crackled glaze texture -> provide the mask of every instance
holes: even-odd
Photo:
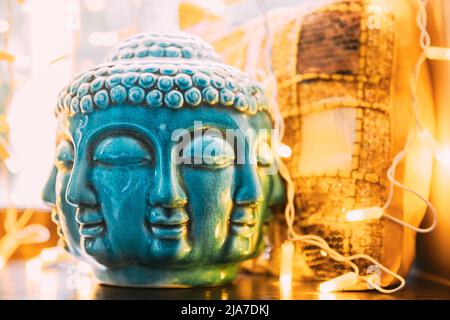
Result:
[[[271,207],[284,201],[283,186],[279,176],[266,168],[274,164],[270,138],[272,122],[263,93],[258,85],[238,70],[222,64],[212,47],[197,38],[181,32],[163,32],[137,35],[113,49],[105,63],[81,74],[61,91],[56,110],[58,120],[55,165],[44,192],[44,199],[55,207],[54,221],[59,225],[59,232],[72,253],[92,264],[96,278],[102,283],[123,286],[172,287],[221,285],[235,278],[239,262],[253,257],[262,250],[262,235],[271,215]],[[234,130],[244,147],[241,152],[221,134],[228,130]],[[188,132],[183,137],[177,132]]]

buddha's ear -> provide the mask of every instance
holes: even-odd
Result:
[[[42,193],[42,198],[46,204],[50,205],[54,205],[56,202],[55,184],[56,184],[57,169],[56,166],[53,166],[52,170],[46,183],[44,187],[44,189]]]
[[[285,181],[278,172],[271,176],[271,182],[272,188],[269,200],[269,206],[280,205],[285,204],[287,199],[286,194],[286,192]]]

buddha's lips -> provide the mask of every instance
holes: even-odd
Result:
[[[95,224],[85,225],[81,225],[79,230],[81,235],[82,236],[86,238],[95,238],[101,235],[105,231],[105,227],[104,223],[100,223],[102,224]]]
[[[235,225],[243,226],[247,226],[251,227],[255,226],[256,222],[257,221],[251,220],[252,221],[248,221],[242,220],[244,221],[236,220],[231,220],[231,223]]]
[[[255,207],[243,206],[239,206],[234,209],[232,214],[231,217],[230,221],[232,224],[246,226],[251,226],[249,227],[255,226],[256,222],[256,209]]]
[[[80,225],[80,235],[86,238],[94,238],[100,236],[104,232],[106,227],[105,222],[103,215],[99,211],[95,209],[85,208],[78,208],[75,216],[76,220]]]
[[[255,230],[256,220],[256,208],[248,206],[239,206],[234,209],[230,220],[232,232],[239,236],[244,237],[250,237],[254,234]]]
[[[167,208],[157,207],[152,209],[147,216],[147,220],[150,224],[161,225],[171,226],[172,225],[180,225],[185,224],[190,220],[184,208],[180,207],[181,208]]]
[[[150,224],[150,228],[152,232],[153,235],[157,238],[171,240],[179,240],[185,237],[187,233],[187,224],[175,225],[164,225]]]
[[[147,216],[147,221],[149,225],[151,231],[153,235],[157,238],[171,240],[179,240],[185,237],[187,233],[187,226],[189,219],[187,214],[184,208],[168,208],[156,207],[158,208],[153,208]]]

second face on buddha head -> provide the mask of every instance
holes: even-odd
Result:
[[[227,142],[214,137],[198,140],[194,137],[184,149],[184,155],[201,150],[213,146],[216,159],[209,159],[200,164],[176,164],[177,150],[177,141],[173,141],[173,132],[180,129],[193,130],[195,121],[200,121],[209,129],[225,130],[231,128],[252,130],[251,118],[237,112],[209,108],[185,109],[176,110],[159,108],[155,110],[130,106],[124,106],[86,115],[77,114],[67,123],[66,138],[59,141],[57,159],[70,159],[57,164],[60,170],[67,170],[71,172],[66,191],[66,201],[76,208],[76,220],[80,227],[81,245],[85,253],[101,264],[112,266],[131,263],[165,265],[168,261],[175,260],[180,264],[201,263],[243,259],[254,253],[260,237],[259,233],[254,232],[264,220],[264,214],[270,201],[270,185],[277,176],[273,176],[268,180],[260,175],[257,162],[248,161],[243,164],[236,164]],[[257,135],[248,140],[247,161],[256,156],[259,142]],[[257,122],[270,130],[270,122],[267,117]]]

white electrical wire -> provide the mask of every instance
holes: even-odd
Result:
[[[295,210],[294,200],[295,196],[295,185],[286,166],[281,159],[277,151],[275,154],[280,174],[285,179],[287,186],[287,203],[285,209],[285,214],[288,230],[288,239],[291,241],[298,241],[318,247],[326,252],[333,260],[348,264],[354,271],[360,280],[364,281],[370,286],[380,292],[386,294],[393,293],[400,290],[405,286],[406,282],[404,278],[384,266],[376,260],[368,255],[362,254],[357,254],[349,256],[344,256],[335,250],[329,247],[328,243],[321,237],[314,235],[300,235],[294,230]],[[278,146],[281,142],[284,135],[285,128],[283,118],[281,114],[277,100],[277,84],[271,60],[272,54],[272,35],[269,27],[267,15],[267,6],[264,0],[256,0],[259,7],[264,17],[264,25],[267,37],[265,49],[265,55],[266,65],[269,70],[269,78],[273,83],[272,88],[273,88],[271,100],[272,110],[275,120],[275,128],[278,135],[276,140],[275,150],[278,150]],[[399,281],[399,285],[391,289],[384,289],[373,281],[373,275],[363,276],[359,275],[359,267],[353,261],[357,259],[363,259],[369,261],[381,269],[381,270],[395,278]],[[395,174],[395,166],[393,170]]]
[[[412,133],[409,134],[404,147],[394,158],[392,163],[387,172],[387,177],[390,182],[389,192],[387,200],[383,207],[383,216],[403,226],[420,233],[428,233],[432,231],[437,227],[438,215],[436,210],[430,201],[411,188],[401,183],[395,179],[395,172],[398,165],[403,160],[410,150],[417,137],[418,130],[419,131],[425,130],[420,119],[420,113],[419,100],[417,96],[417,84],[422,66],[426,59],[427,51],[431,44],[430,36],[426,29],[427,23],[427,16],[426,7],[428,0],[417,0],[418,5],[419,7],[416,22],[420,32],[420,41],[419,43],[422,50],[411,76],[409,85],[412,101],[412,108],[415,119],[415,124]],[[386,210],[392,202],[395,186],[413,194],[423,201],[430,210],[433,217],[433,221],[430,227],[424,228],[416,227],[387,213]]]

